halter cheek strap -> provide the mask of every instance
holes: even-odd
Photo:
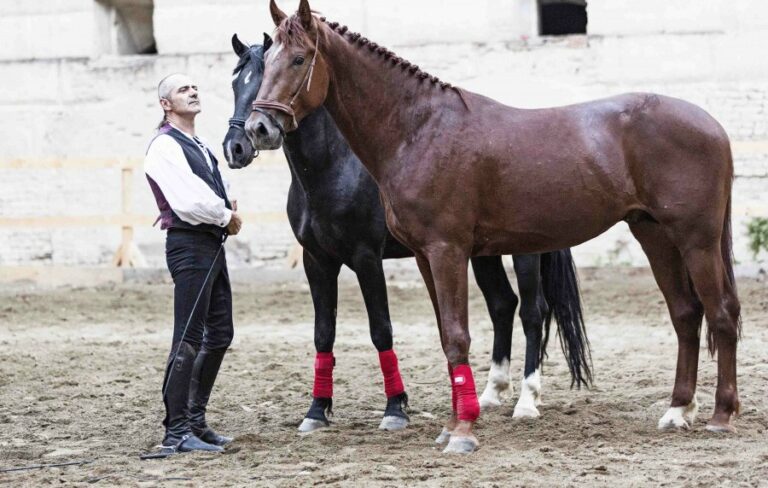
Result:
[[[277,101],[261,100],[254,101],[252,105],[252,111],[261,113],[268,117],[273,124],[278,128],[282,136],[285,137],[286,130],[277,120],[275,117],[266,111],[270,109],[278,111],[288,115],[291,119],[291,124],[287,131],[295,130],[298,127],[293,106],[303,87],[306,84],[307,93],[310,89],[313,73],[319,48],[319,33],[320,29],[318,27],[316,36],[315,51],[308,70],[306,71],[303,79],[297,90],[287,105]]]
[[[245,132],[245,125],[247,121],[246,119],[238,117],[231,117],[228,122],[230,128],[238,130],[243,133],[247,136]],[[259,156],[260,152],[261,151],[255,150],[252,157],[251,161]]]

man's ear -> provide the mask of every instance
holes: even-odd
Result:
[[[271,37],[266,33],[264,33],[263,48],[263,52],[266,52],[273,43],[273,41]]]
[[[170,111],[172,107],[171,104],[171,102],[167,99],[164,98],[160,99],[160,104],[163,110],[166,111]]]

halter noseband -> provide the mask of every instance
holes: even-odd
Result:
[[[276,110],[285,114],[291,118],[291,124],[288,130],[293,130],[298,127],[293,106],[296,99],[299,95],[303,86],[306,84],[308,93],[311,86],[312,77],[317,55],[319,51],[319,34],[320,30],[318,27],[314,52],[309,68],[306,72],[302,81],[297,90],[287,105],[277,101],[261,100],[254,101],[252,105],[252,111],[262,113],[277,127],[284,139],[286,131],[283,127],[272,114],[268,113],[265,109],[269,109]],[[232,119],[229,123],[232,124]]]

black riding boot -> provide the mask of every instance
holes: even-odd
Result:
[[[167,430],[162,444],[164,449],[168,449],[176,452],[203,451],[222,452],[223,448],[203,441],[195,436],[190,426],[188,415],[188,400],[190,381],[197,352],[193,346],[183,341],[180,346],[174,346],[172,353],[178,348],[178,353],[174,362],[172,355],[169,360],[164,381],[165,390],[164,399],[166,410],[166,415],[163,424]]]
[[[197,355],[192,372],[189,391],[189,421],[192,432],[203,441],[218,446],[223,446],[231,442],[233,438],[223,436],[216,433],[207,425],[205,417],[207,404],[225,353],[226,349],[207,350],[204,346]]]

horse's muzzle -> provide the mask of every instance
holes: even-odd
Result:
[[[249,165],[253,160],[257,154],[245,132],[244,127],[230,127],[223,142],[223,148],[224,154],[230,168],[235,169],[243,168]]]
[[[254,111],[246,123],[245,129],[251,144],[255,150],[273,150],[278,149],[282,146],[284,137],[284,132],[282,128],[274,118],[263,113]]]

